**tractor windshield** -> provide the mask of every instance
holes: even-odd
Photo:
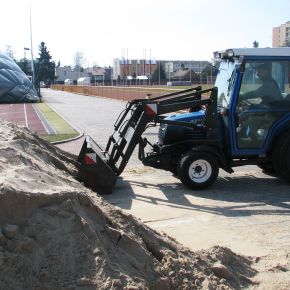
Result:
[[[233,72],[236,64],[235,62],[231,62],[227,60],[223,60],[220,62],[219,71],[216,80],[215,85],[218,89],[218,100],[217,102],[219,107],[228,107],[229,105],[229,101],[231,93],[233,80]]]

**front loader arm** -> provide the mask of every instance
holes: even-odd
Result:
[[[164,114],[190,108],[198,108],[204,105],[208,105],[216,95],[216,88],[202,91],[200,87],[189,89],[162,95],[149,100],[145,99],[138,100],[134,100],[128,103],[125,109],[118,117],[114,125],[114,131],[107,143],[106,149],[104,150],[88,136],[84,143],[78,159],[80,163],[79,177],[90,187],[102,193],[111,193],[117,178],[124,170],[137,144],[142,144],[142,135],[150,123],[155,125],[164,121]],[[209,98],[204,94],[212,93]],[[110,178],[104,179],[105,174]],[[177,124],[182,126],[185,124],[179,123]],[[99,184],[102,179],[102,185]]]

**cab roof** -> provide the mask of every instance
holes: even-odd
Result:
[[[278,48],[235,48],[223,50],[218,51],[214,52],[214,57],[217,58],[228,58],[244,56],[286,56],[290,57],[290,47],[282,47]]]

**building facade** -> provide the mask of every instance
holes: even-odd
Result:
[[[74,69],[70,66],[65,66],[63,67],[56,67],[56,83],[60,83],[61,84],[65,83],[66,80],[70,80],[72,84],[77,84],[77,80],[81,78],[90,78],[91,82],[91,84],[97,84],[106,82],[107,83],[111,81],[112,69],[111,67],[94,67],[82,69],[82,68],[78,69]]]
[[[273,27],[272,40],[272,46],[275,47],[290,47],[290,21],[287,22],[283,24],[278,27]]]
[[[134,79],[138,78],[149,79],[158,67],[161,66],[166,75],[166,78],[169,79],[178,71],[191,70],[196,73],[201,73],[205,67],[209,65],[209,61],[186,61],[178,60],[172,61],[162,60],[158,61],[152,60],[136,60],[118,59],[118,58],[113,60],[113,69],[112,80],[123,80],[132,78]]]
[[[56,67],[55,69],[56,79],[56,83],[64,83],[66,79],[67,81],[68,79],[75,83],[76,85],[77,79],[88,76],[87,75],[87,73],[82,69],[75,70],[70,66],[65,66],[61,67]]]
[[[112,79],[115,80],[135,79],[139,77],[141,77],[149,79],[149,76],[151,76],[157,68],[157,64],[155,60],[140,60],[114,59],[113,62],[113,70]]]
[[[163,70],[167,81],[176,80],[183,81],[185,80],[192,81],[194,73],[201,75],[202,71],[210,64],[208,61],[184,61],[180,60],[172,61],[162,60],[158,61],[141,59],[142,60],[130,59],[132,60],[124,59],[113,59],[113,67],[97,67],[74,69],[70,66],[56,67],[56,78],[55,82],[59,84],[69,83],[72,84],[77,84],[77,80],[81,78],[90,77],[92,85],[107,84],[124,84],[126,85],[132,81],[137,84],[153,84],[154,77],[153,74]],[[155,83],[156,81],[156,74],[155,76]],[[163,76],[163,83],[165,80]]]

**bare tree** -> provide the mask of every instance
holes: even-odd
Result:
[[[85,62],[86,60],[84,56],[83,52],[79,51],[75,51],[77,52],[75,53],[73,59],[74,57],[74,69],[77,70],[82,70]]]
[[[6,53],[11,59],[15,60],[14,55],[14,51],[12,46],[10,45],[6,45]]]

